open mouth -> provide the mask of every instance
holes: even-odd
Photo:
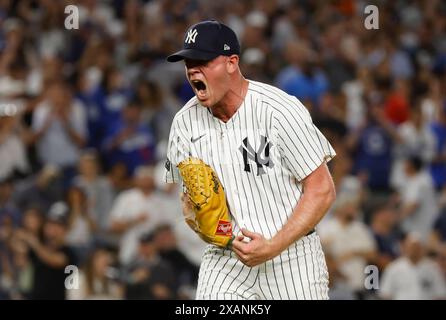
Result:
[[[195,87],[197,91],[206,90],[206,86],[204,82],[200,80],[193,80],[192,83],[194,87]]]
[[[203,81],[199,80],[192,80],[191,83],[195,90],[198,98],[204,99],[206,95],[206,85]]]

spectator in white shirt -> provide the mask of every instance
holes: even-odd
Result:
[[[84,107],[81,102],[73,99],[72,93],[68,85],[61,81],[55,81],[49,85],[45,95],[46,99],[37,106],[34,112],[32,120],[33,138],[32,140],[36,142],[37,152],[40,161],[45,165],[47,164],[56,165],[62,168],[67,179],[70,180],[74,175],[76,166],[80,156],[81,148],[85,145],[87,136],[87,121]]]
[[[356,292],[358,298],[361,298],[364,291],[364,269],[369,261],[375,258],[375,241],[370,231],[364,223],[357,218],[359,210],[358,205],[357,198],[345,194],[338,198],[334,207],[334,217],[323,224],[318,230],[326,253],[331,256],[337,269],[346,281],[350,288]]]
[[[69,207],[68,228],[66,239],[67,244],[71,246],[75,252],[78,260],[82,263],[84,262],[93,245],[93,237],[97,227],[95,222],[92,216],[85,192],[80,188],[75,186],[71,186],[67,195],[67,203]]]
[[[440,245],[436,259],[444,278],[446,279],[446,243],[442,243],[444,244]]]
[[[165,214],[163,197],[155,190],[154,177],[154,171],[153,167],[142,166],[136,169],[134,176],[135,187],[129,190],[122,192],[116,199],[113,205],[110,215],[110,230],[120,235],[120,249],[119,256],[120,262],[124,265],[128,264],[134,257],[137,251],[139,238],[144,234],[151,231],[157,226],[162,223],[170,223],[170,218]]]
[[[2,179],[11,176],[15,173],[18,172],[22,174],[28,173],[29,167],[25,146],[23,142],[16,131],[16,124],[17,116],[13,114],[8,114],[2,110],[2,106],[0,101],[0,175],[0,179]]]
[[[434,157],[435,153],[436,139],[430,128],[424,120],[420,102],[418,102],[411,111],[410,120],[403,123],[397,129],[397,136],[398,142],[395,146],[395,158],[392,169],[391,178],[391,183],[394,188],[398,188],[404,186],[407,176],[405,172],[404,165],[405,159],[406,159],[414,155],[420,155],[423,164],[430,164]]]
[[[108,226],[109,214],[114,197],[111,182],[108,178],[100,174],[100,169],[96,152],[92,151],[83,152],[79,162],[79,175],[74,180],[74,184],[84,190],[86,194],[89,208],[90,208],[92,216],[98,228],[98,235],[104,236]]]
[[[113,300],[122,299],[124,291],[122,285],[117,281],[116,276],[117,270],[113,266],[113,256],[107,249],[99,247],[90,254],[83,268],[79,274],[79,287],[67,290],[67,298],[70,300]]]
[[[423,240],[427,240],[431,231],[433,223],[438,213],[438,207],[433,184],[431,177],[423,168],[422,160],[417,157],[411,157],[405,161],[405,170],[407,177],[404,184],[399,191],[401,199],[399,212],[400,211],[401,226],[403,231],[407,233],[412,232],[416,232],[420,234]]]
[[[438,264],[433,260],[426,256],[422,241],[419,235],[415,233],[409,233],[401,240],[401,246],[402,256],[390,263],[384,271],[381,281],[379,293],[380,297],[384,299],[405,300],[434,299],[442,299],[446,298],[446,290],[445,279]]]

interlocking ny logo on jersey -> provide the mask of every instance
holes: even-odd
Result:
[[[189,30],[186,37],[185,42],[186,43],[190,44],[191,42],[195,43],[196,35],[197,37],[198,33],[196,29],[193,29]]]
[[[257,167],[257,176],[265,174],[264,166],[271,168],[275,167],[273,163],[269,156],[269,152],[271,147],[273,146],[272,142],[268,142],[267,137],[260,135],[261,143],[258,150],[256,152],[249,142],[247,137],[244,139],[239,149],[243,156],[244,166],[244,171],[251,172],[251,166],[248,161],[251,160],[255,162]],[[264,154],[264,157],[261,155]]]

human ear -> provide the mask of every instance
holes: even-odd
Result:
[[[232,74],[233,73],[237,71],[239,62],[239,58],[238,55],[232,55],[228,57],[226,65],[227,71],[227,72]]]

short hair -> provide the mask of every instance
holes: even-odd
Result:
[[[134,97],[128,101],[125,107],[126,108],[131,108],[142,109],[142,104],[141,100],[137,97]]]
[[[416,172],[419,172],[423,167],[423,162],[419,156],[413,155],[408,158],[407,159],[406,161],[413,167]]]
[[[166,231],[173,231],[172,225],[168,223],[160,223],[154,230],[154,235],[156,236],[160,233]]]
[[[155,233],[155,232],[151,231],[153,232],[149,232],[145,233],[141,236],[140,235],[139,242],[141,244],[152,243],[154,241]]]
[[[81,159],[85,159],[97,161],[98,159],[98,152],[93,148],[88,148],[84,150],[83,150],[81,154]]]

